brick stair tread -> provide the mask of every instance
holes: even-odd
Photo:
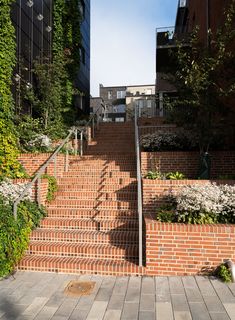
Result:
[[[114,210],[121,209],[133,209],[131,210],[137,209],[137,201],[135,200],[121,201],[107,201],[109,200],[103,201],[95,200],[91,200],[85,199],[87,200],[71,199],[60,199],[56,200],[53,200],[48,206],[48,208],[74,208],[85,209],[87,208],[97,210],[103,210],[104,208],[109,209],[116,209]]]
[[[138,214],[136,210],[98,210],[100,211],[91,210],[87,209],[87,210],[72,209],[58,208],[49,208],[48,210],[47,208],[48,217],[52,217],[54,218],[58,217],[71,218],[77,218],[79,217],[81,219],[85,218],[89,219],[94,216],[97,218],[102,219],[108,220],[111,219],[111,220],[118,219],[116,220],[125,219],[132,219],[136,220]]]
[[[105,185],[107,184],[101,185],[94,185],[86,184],[86,185],[79,183],[81,184],[63,185],[58,185],[58,192],[72,192],[89,191],[98,192],[102,186],[102,192],[112,192],[112,193],[118,190],[120,188],[119,184],[118,186],[114,185]],[[126,192],[136,192],[137,188],[137,184],[136,183],[125,187]]]
[[[93,178],[88,181],[88,180],[87,177],[62,177],[64,178],[60,178],[57,180],[59,185],[67,184],[70,183],[76,184],[84,182],[84,183],[88,183],[89,182],[90,185],[101,185],[105,183],[107,185],[114,185],[114,184],[122,186],[123,185],[125,186],[134,183],[136,183],[136,178],[126,178],[122,177],[110,178],[105,178],[105,181],[102,181],[100,177]]]
[[[117,246],[110,244],[98,244],[82,243],[82,244],[63,242],[55,241],[57,242],[49,241],[34,241],[30,241],[30,243],[27,252],[29,254],[45,255],[62,256],[69,256],[93,258],[106,259],[121,259],[130,258],[134,260],[138,260],[138,246],[133,244],[126,245],[120,244]]]
[[[63,230],[55,229],[57,230],[46,229],[42,229],[36,228],[38,229],[33,230],[31,234],[30,239],[36,241],[54,241],[82,243],[95,243],[104,244],[110,243],[111,239],[115,241],[119,244],[127,244],[125,245],[134,244],[138,243],[138,231],[116,231],[116,230],[105,232],[97,231],[75,230]]]
[[[62,229],[91,230],[102,231],[115,229],[120,231],[129,230],[135,231],[138,230],[138,222],[137,217],[134,221],[134,219],[114,220],[103,220],[81,219],[59,218],[54,218],[48,217],[50,218],[45,218],[42,220],[39,228]]]
[[[104,201],[109,200],[118,201],[132,201],[137,200],[137,193],[135,192],[104,192],[96,191],[98,192],[90,191],[73,191],[75,192],[67,191],[57,191],[55,195],[57,200],[61,200],[68,199],[74,200],[78,199],[83,200],[89,199],[89,200],[93,199],[94,200],[100,200],[102,199]]]
[[[21,261],[18,267],[19,270],[43,271],[48,272],[57,272],[62,273],[81,274],[83,273],[88,274],[115,275],[131,275],[129,274],[137,275],[144,274],[144,268],[140,267],[136,264],[128,261],[116,261],[112,259],[108,260],[76,258],[72,257],[52,257],[48,256],[26,255]]]

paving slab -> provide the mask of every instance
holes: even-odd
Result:
[[[183,277],[108,277],[96,275],[72,275],[45,273],[23,272],[17,272],[14,276],[0,281],[0,320],[235,320],[235,284],[226,284],[214,278],[197,276]],[[95,286],[91,294],[87,296],[77,296],[69,297],[65,295],[64,289],[71,280],[94,281]]]

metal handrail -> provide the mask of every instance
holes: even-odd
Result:
[[[139,234],[139,266],[143,267],[143,215],[142,194],[142,184],[141,169],[140,148],[139,138],[138,119],[138,114],[137,105],[135,108],[135,142],[136,148],[137,168],[137,176],[138,196],[138,214]]]
[[[55,166],[54,167],[54,174],[56,177],[56,157],[57,155],[64,146],[69,140],[73,133],[74,135],[75,133],[75,156],[77,153],[77,130],[79,130],[75,127],[73,127],[67,136],[53,153],[49,158],[37,172],[33,179],[27,184],[25,188],[20,195],[15,201],[13,205],[13,213],[16,220],[17,218],[17,208],[19,204],[27,193],[29,189],[33,186],[36,181],[38,180],[37,201],[40,205],[40,182],[41,176],[45,171],[45,170],[52,161],[54,161]],[[65,171],[68,171],[68,152],[66,149],[66,152]]]
[[[99,118],[97,115],[97,113],[102,105],[96,110],[96,113],[89,120],[85,126],[81,129],[77,127],[72,127],[69,132],[67,136],[61,143],[53,153],[47,160],[43,165],[37,172],[33,179],[27,184],[25,188],[13,204],[13,210],[14,218],[17,219],[17,209],[19,204],[27,193],[32,187],[36,181],[38,181],[37,186],[37,201],[39,205],[40,203],[40,190],[41,176],[45,171],[45,170],[52,161],[54,161],[54,175],[56,179],[56,158],[61,149],[67,144],[70,138],[74,133],[75,137],[75,155],[77,155],[78,151],[78,130],[80,133],[80,154],[82,157],[83,153],[83,141],[84,133],[88,128],[92,121],[92,125],[93,137],[94,139],[95,127],[95,117],[97,117],[97,128],[99,125]],[[68,150],[66,150],[65,167],[65,172],[67,172],[69,167]]]

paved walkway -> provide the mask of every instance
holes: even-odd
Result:
[[[210,279],[202,277],[123,277],[77,276],[42,273],[18,272],[15,277],[0,281],[0,320],[49,320],[119,320],[191,320],[235,320],[235,284],[226,285],[215,279]],[[95,282],[95,288],[89,296],[76,297],[69,297],[64,294],[64,289],[71,280],[90,280]]]

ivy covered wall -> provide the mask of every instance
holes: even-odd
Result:
[[[15,49],[16,51],[15,32],[11,19],[11,6],[14,0],[0,0],[0,6],[1,10],[0,19],[0,177],[6,176],[17,177],[21,177],[20,169],[20,165],[17,160],[18,154],[16,132],[13,120],[14,120],[14,104],[11,90],[12,88],[12,83],[13,69],[16,62]]]

